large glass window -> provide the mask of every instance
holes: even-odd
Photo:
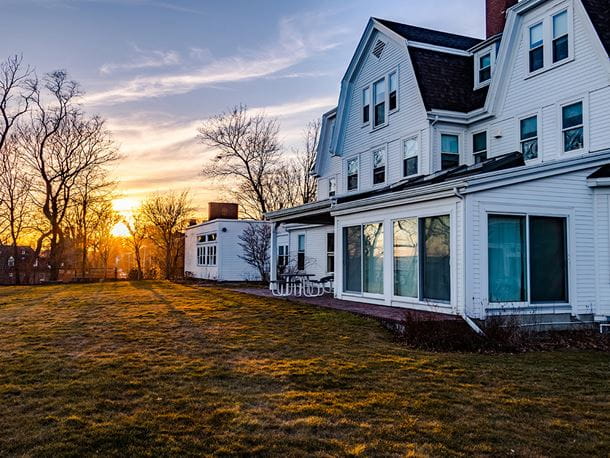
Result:
[[[298,238],[297,265],[297,269],[301,271],[305,270],[305,234],[300,234],[299,233]]]
[[[334,232],[329,232],[331,233],[327,233],[327,265],[326,269],[327,273],[334,273],[334,254],[335,236]]]
[[[459,165],[459,138],[457,135],[443,134],[441,136],[441,168],[443,170],[455,167]]]
[[[479,83],[483,83],[491,79],[491,53],[487,53],[479,58]]]
[[[562,122],[563,144],[564,152],[567,152],[580,149],[584,147],[583,105],[581,101],[573,104],[562,107]]]
[[[417,137],[415,137],[404,140],[403,147],[403,177],[406,177],[418,174],[418,141]]]
[[[384,239],[383,226],[380,222],[376,224],[368,224],[363,226],[363,292],[375,294],[383,294],[383,257],[384,253],[383,242]]]
[[[529,59],[529,67],[530,73],[540,69],[544,66],[544,32],[543,23],[540,23],[533,26],[529,29],[530,44]]]
[[[521,149],[524,159],[529,160],[534,159],[538,157],[538,141],[537,120],[537,116],[533,116],[520,121],[520,137]]]
[[[421,272],[423,289],[422,294],[423,299],[446,301],[450,301],[450,217],[446,215],[420,219],[420,231],[422,235],[421,246]]]
[[[526,248],[525,217],[508,215],[490,215],[488,221],[488,270],[489,302],[521,302],[526,300]]]
[[[367,123],[369,122],[370,116],[370,90],[367,86],[367,88],[363,89],[363,93],[362,98],[363,98],[362,105],[362,122],[366,124]]]
[[[568,302],[567,271],[566,222],[565,218],[532,216],[529,221],[530,243],[529,255],[530,259],[531,302]]]
[[[473,135],[473,152],[475,163],[479,163],[485,161],[487,158],[487,132],[481,132]]]
[[[383,294],[383,243],[384,237],[382,223],[370,224],[347,227],[343,228],[344,268],[344,291],[349,292]]]
[[[347,187],[348,191],[358,190],[359,161],[358,158],[354,158],[347,161]]]
[[[373,152],[373,184],[380,184],[385,182],[385,174],[386,168],[385,153],[384,148]]]
[[[343,228],[343,257],[344,261],[343,266],[344,274],[344,290],[348,292],[361,292],[362,288],[362,283],[361,279],[362,273],[361,259],[362,255],[362,226],[352,226]]]
[[[529,302],[534,303],[568,302],[567,233],[566,218],[554,217],[506,215],[490,215],[488,219],[488,270],[489,302],[528,302],[528,285],[529,287]],[[526,233],[526,225],[529,225],[529,237]]]
[[[389,110],[392,111],[397,109],[397,74],[398,73],[394,72],[389,75]]]
[[[385,116],[386,118],[385,107],[386,87],[385,78],[375,82],[373,86],[373,90],[374,118],[374,127],[381,126],[379,125],[385,124]]]
[[[393,234],[394,270],[394,295],[398,296],[418,298],[418,290],[419,277],[418,256],[418,222],[417,218],[411,218],[405,220],[395,221]]]
[[[553,16],[553,63],[558,62],[568,57],[569,53],[568,22],[568,14],[567,10]]]

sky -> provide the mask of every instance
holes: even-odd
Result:
[[[281,141],[287,153],[301,144],[305,125],[337,104],[340,82],[370,16],[477,37],[484,35],[484,0],[336,0],[331,2],[319,0],[223,0],[0,0],[0,27],[4,39],[0,41],[0,59],[19,52],[39,75],[58,69],[64,69],[81,84],[84,95],[82,102],[86,113],[103,115],[124,158],[112,168],[122,200],[117,201],[117,209],[127,211],[150,192],[189,189],[196,207],[203,215],[208,201],[226,200],[223,184],[204,179],[200,174],[201,167],[214,157],[214,152],[197,141],[197,128],[208,117],[240,104],[278,118],[281,128]]]

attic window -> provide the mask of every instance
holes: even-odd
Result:
[[[373,49],[372,54],[374,55],[378,58],[380,58],[382,54],[385,47],[386,43],[381,40],[377,40],[377,41]]]

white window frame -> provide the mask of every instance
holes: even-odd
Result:
[[[471,138],[472,162],[474,165],[476,162],[476,156],[484,151],[486,155],[486,159],[490,159],[490,151],[489,147],[490,143],[490,138],[489,129],[485,128],[473,131],[471,134]],[[486,149],[481,151],[475,152],[474,136],[485,132],[486,140]]]
[[[399,73],[398,68],[390,71],[387,75],[388,88],[387,97],[388,116],[398,111],[400,106],[400,89],[399,91],[400,83],[400,77]],[[391,75],[395,75],[396,81],[396,106],[394,109],[390,109],[390,79]]]
[[[402,178],[407,178],[417,176],[420,174],[421,164],[421,147],[420,135],[419,133],[411,135],[401,138],[401,174]],[[405,143],[410,140],[415,140],[417,146],[415,156],[408,156],[411,157],[415,157],[417,160],[417,170],[415,174],[405,175],[405,170],[404,163],[407,158],[405,155]]]
[[[495,44],[490,47],[487,47],[479,51],[474,54],[474,63],[475,67],[474,76],[474,89],[476,90],[484,87],[490,85],[494,73],[496,58],[496,48]],[[485,56],[486,54],[490,54],[490,79],[482,82],[480,80],[480,61],[481,57]]]
[[[537,158],[524,160],[529,164],[537,163],[542,161],[542,156],[543,152],[542,145],[542,109],[534,112],[530,112],[524,115],[520,116],[516,118],[516,128],[517,136],[516,151],[522,152],[521,129],[521,121],[533,117],[537,117],[537,131],[538,153]]]
[[[335,254],[336,235],[334,231],[327,231],[325,240],[326,246],[326,264],[325,269],[327,274],[332,274],[336,271],[336,267],[335,263],[336,259]],[[333,244],[332,251],[328,251],[328,240],[329,234],[333,234],[335,238],[334,243],[335,241],[335,244]],[[333,256],[333,263],[334,269],[332,272],[328,270],[328,262],[329,256]]]
[[[443,135],[456,136],[458,137],[458,165],[464,164],[464,159],[463,155],[464,153],[463,136],[464,132],[455,130],[443,130],[439,132],[438,142],[439,140],[439,164],[438,171],[442,170],[442,154],[444,154],[442,150],[442,139]],[[454,154],[452,153],[445,153],[448,154]]]
[[[371,162],[372,166],[371,171],[371,183],[373,187],[377,187],[385,185],[388,181],[388,176],[387,153],[387,148],[384,144],[384,146],[380,146],[371,150]],[[374,182],[375,167],[374,160],[375,155],[378,151],[382,153],[384,169],[384,181],[377,183]]]
[[[335,197],[337,194],[338,189],[337,188],[337,179],[336,175],[333,175],[329,177],[327,181],[328,185],[328,191],[327,193],[329,198]],[[331,182],[334,182],[334,187],[335,187],[333,196],[329,193],[331,193]]]
[[[386,74],[373,82],[370,87],[371,87],[371,129],[373,131],[380,129],[388,125],[389,109],[389,102],[388,79]],[[384,98],[383,102],[378,103],[384,103],[384,122],[380,124],[376,125],[375,120],[376,105],[377,105],[375,97],[375,84],[382,82],[385,86],[384,94]]]
[[[296,252],[297,254],[296,260],[296,264],[297,270],[300,270],[305,271],[306,267],[307,267],[306,258],[306,251],[307,239],[305,231],[297,234]],[[299,265],[299,261],[298,260],[301,253],[303,254],[303,269],[298,269]],[[300,249],[299,243],[301,236],[303,239],[303,250]]]
[[[566,64],[574,60],[574,43],[575,39],[574,32],[574,18],[572,1],[567,5],[563,4],[546,12],[542,16],[538,16],[527,23],[524,28],[524,34],[523,38],[526,51],[524,58],[525,62],[525,80],[555,68]],[[557,62],[553,63],[553,17],[565,11],[567,12],[568,30],[568,57]],[[532,72],[529,71],[530,29],[540,23],[543,25],[543,44],[544,48],[543,55],[543,66],[539,69]]]
[[[372,104],[372,85],[370,84],[365,86],[361,89],[360,96],[360,108],[361,106],[359,117],[360,115],[360,120],[362,127],[365,127],[371,125],[371,120],[372,112],[371,108]],[[369,96],[368,111],[368,121],[364,121],[363,116],[365,107],[364,102],[365,96],[364,98],[365,91],[368,91]]]
[[[356,155],[345,159],[345,192],[358,192],[360,188],[361,184],[361,165],[360,156]],[[357,160],[357,168],[358,172],[357,177],[357,188],[349,190],[349,182],[348,169],[349,163],[353,160]]]
[[[559,136],[560,154],[565,156],[578,155],[588,151],[589,147],[589,140],[588,136],[589,130],[589,123],[588,114],[589,110],[588,101],[588,97],[581,97],[562,101],[557,104],[557,118],[559,121]],[[564,138],[563,117],[563,107],[575,104],[575,103],[582,103],[582,112],[583,122],[582,126],[583,130],[583,148],[578,149],[565,152]],[[571,128],[566,130],[574,129],[574,127]]]
[[[489,311],[497,311],[501,313],[504,309],[511,313],[511,309],[522,309],[524,314],[526,309],[534,309],[540,313],[560,307],[573,308],[578,301],[575,281],[576,269],[573,253],[575,253],[575,210],[570,208],[526,205],[515,211],[514,203],[488,202],[480,202],[480,240],[485,241],[481,245],[481,277],[480,290],[483,306],[482,315],[489,315]],[[488,226],[489,222],[488,218],[489,214],[493,215],[526,216],[526,252],[528,261],[526,265],[527,293],[525,302],[489,302],[489,293]],[[566,265],[568,277],[567,282],[567,301],[554,303],[531,303],[531,284],[529,252],[530,243],[529,228],[529,216],[538,217],[554,217],[566,219]]]

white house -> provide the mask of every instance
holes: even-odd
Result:
[[[336,298],[382,305],[434,311],[480,319],[499,314],[533,317],[540,323],[607,321],[610,316],[610,0],[487,0],[487,38],[483,40],[371,18],[342,80],[338,107],[323,115],[323,125],[314,172],[319,184],[318,202],[269,213],[266,218],[274,223],[272,234],[272,276],[282,252],[312,260],[318,275],[334,269]]]
[[[245,230],[251,225],[260,226],[269,224],[268,222],[253,220],[237,220],[237,205],[231,204],[220,204],[210,203],[209,208],[209,220],[200,224],[189,226],[185,232],[185,260],[184,264],[185,276],[200,279],[220,281],[260,281],[261,277],[257,269],[246,262],[242,257],[244,253],[242,236]],[[225,218],[219,217],[224,214]]]

